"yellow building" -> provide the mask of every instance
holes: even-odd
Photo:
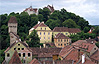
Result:
[[[55,27],[53,30],[53,36],[57,35],[58,33],[62,33],[66,36],[74,35],[78,33],[79,32],[81,32],[81,30],[77,28],[73,28],[63,27]]]
[[[62,33],[58,33],[54,38],[54,43],[56,47],[62,48],[68,45],[70,45],[71,41],[71,39],[63,34]]]
[[[40,22],[42,23],[38,22],[38,24],[37,24],[32,28],[29,30],[29,36],[30,34],[34,29],[37,30],[37,33],[40,39],[40,43],[45,43],[52,42],[52,32],[50,28],[46,25],[45,26],[44,22]]]

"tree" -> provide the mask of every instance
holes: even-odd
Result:
[[[99,49],[99,42],[98,42],[96,43],[95,44]]]
[[[43,15],[42,14],[38,14],[38,17],[39,21],[43,21]]]
[[[4,62],[5,54],[4,53],[5,49],[1,50],[0,51],[0,63],[2,64],[3,60]]]
[[[32,34],[28,35],[26,43],[27,42],[29,46],[30,47],[39,47],[40,45],[40,40],[38,36],[37,31],[35,29],[30,33]]]
[[[66,20],[62,23],[64,27],[74,28],[78,27],[76,23],[74,23],[76,22],[71,19],[67,19],[69,20]]]
[[[93,32],[94,33],[98,36],[99,36],[99,26],[96,26]]]
[[[91,29],[88,27],[84,27],[83,31],[86,33]]]

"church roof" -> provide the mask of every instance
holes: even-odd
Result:
[[[16,17],[12,16],[11,16],[8,22],[9,23],[17,23]]]

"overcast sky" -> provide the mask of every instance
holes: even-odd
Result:
[[[42,8],[48,5],[52,5],[53,3],[53,5],[56,10],[60,10],[60,9],[64,8],[69,12],[75,13],[75,14],[80,16],[84,18],[88,21],[89,21],[89,24],[92,25],[99,25],[99,0],[0,0],[0,14],[3,14],[8,13],[8,14],[12,12],[21,12],[25,9],[29,7],[31,4],[33,8]]]

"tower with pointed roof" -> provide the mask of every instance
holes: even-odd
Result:
[[[19,38],[17,34],[17,22],[16,17],[12,17],[14,16],[10,17],[10,18],[8,22],[8,32],[10,36],[10,45],[12,45],[16,40],[17,39]]]

